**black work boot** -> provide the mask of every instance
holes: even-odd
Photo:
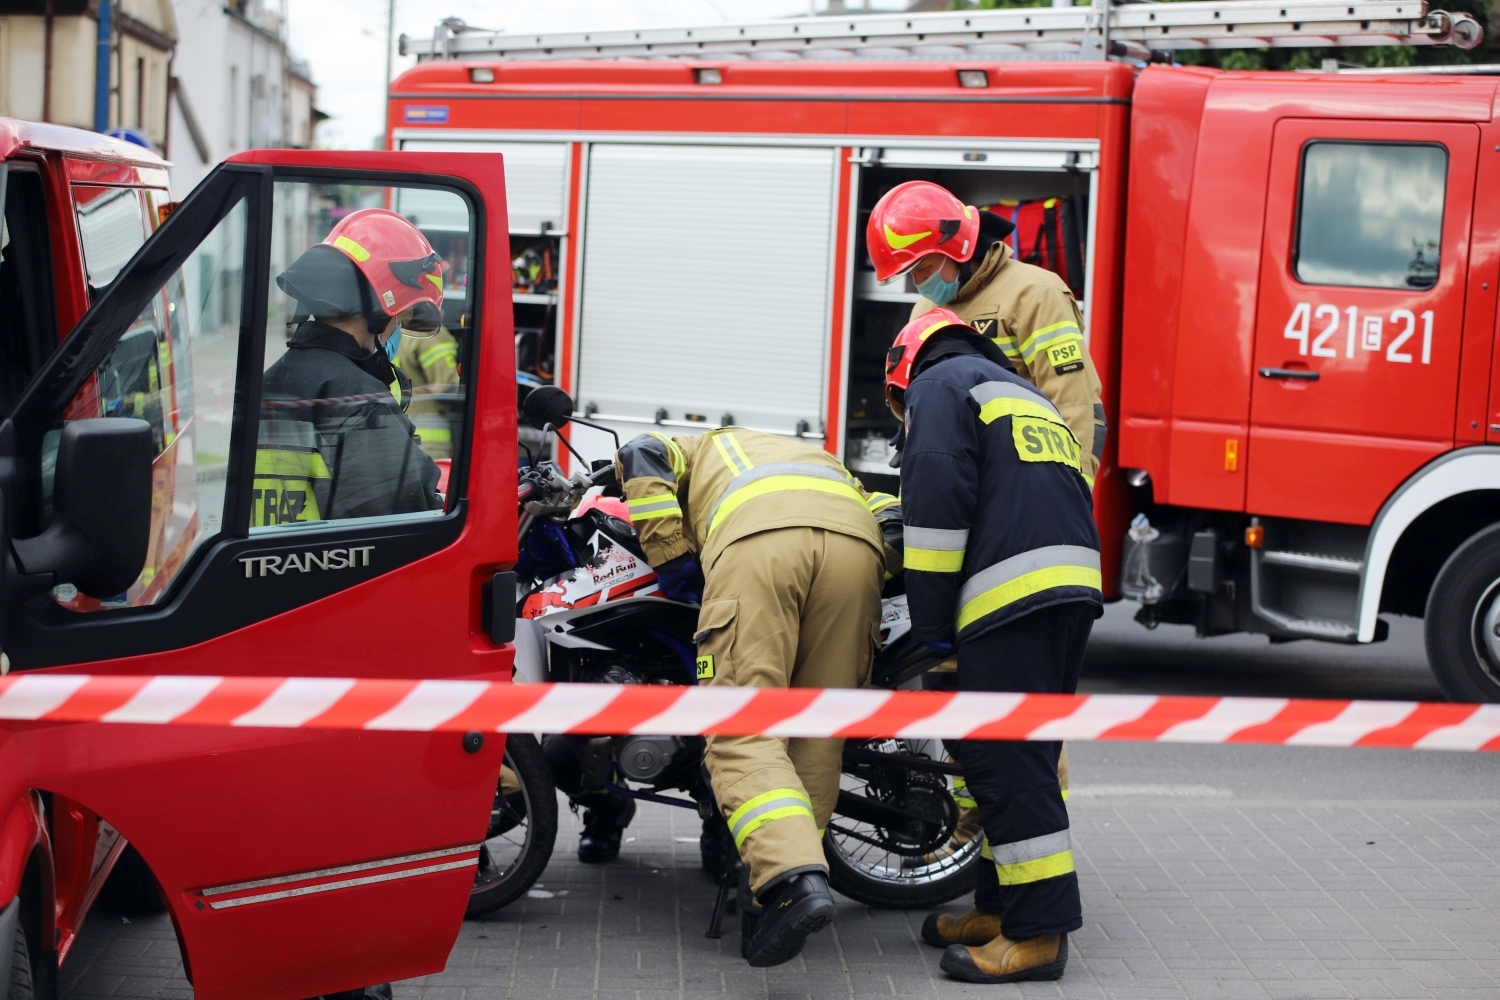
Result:
[[[752,967],[771,967],[790,961],[800,953],[809,935],[821,929],[831,921],[835,911],[835,904],[828,886],[826,871],[820,868],[807,868],[787,873],[755,894],[760,908],[758,919],[742,922],[742,926],[753,924],[753,935],[747,944],[742,942],[742,954]]]
[[[584,830],[579,842],[577,856],[582,863],[601,864],[616,859],[620,853],[622,834],[633,818],[636,811],[635,800],[627,798],[622,801],[610,797],[587,809],[584,816]]]
[[[356,990],[344,991],[326,995],[318,1000],[392,1000],[393,993],[390,983],[382,983]]]

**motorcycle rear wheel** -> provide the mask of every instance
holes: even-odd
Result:
[[[474,918],[497,910],[524,896],[545,870],[554,849],[558,822],[557,791],[537,740],[531,735],[513,734],[507,736],[503,763],[512,769],[520,780],[521,789],[506,796],[497,784],[493,808],[465,917]]]
[[[946,845],[930,851],[912,847],[903,831],[886,829],[843,816],[836,809],[824,837],[824,855],[829,868],[830,887],[859,902],[882,908],[927,908],[941,905],[974,890],[981,863],[981,839],[977,837],[948,854]],[[913,784],[921,793],[934,798],[943,814],[956,817],[959,811],[947,779],[937,775],[913,776]],[[840,781],[846,794],[867,795],[867,782],[856,774],[844,773]]]

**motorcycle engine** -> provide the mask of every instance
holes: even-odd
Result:
[[[683,741],[677,736],[646,736],[632,735],[617,739],[618,770],[633,781],[647,782],[655,780],[668,770],[685,748]]]

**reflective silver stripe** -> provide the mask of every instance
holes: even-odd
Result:
[[[668,495],[659,499],[655,498],[630,501],[627,506],[630,514],[633,515],[662,510],[680,511],[680,505],[675,496]]]
[[[1068,324],[1057,329],[1038,335],[1033,335],[1022,349],[1023,358],[1029,362],[1043,348],[1048,344],[1061,339],[1082,339],[1081,333],[1076,325]]]
[[[473,867],[478,864],[478,855],[472,858],[369,876],[323,883],[243,897],[214,901],[209,904],[212,909],[217,910],[287,898],[291,898],[364,885],[391,881],[444,871]]]
[[[805,812],[809,817],[813,816],[812,810],[807,800],[793,795],[774,799],[761,803],[741,816],[730,832],[738,844],[741,838],[741,832],[753,823],[761,816],[776,810],[792,808]]]
[[[983,594],[1011,580],[1037,570],[1053,567],[1072,566],[1085,567],[1098,570],[1100,566],[1100,554],[1098,550],[1082,546],[1054,545],[1030,550],[992,565],[978,572],[965,583],[961,590],[959,601],[960,607]]]
[[[904,546],[937,551],[964,551],[969,533],[968,529],[951,529],[923,528],[908,525],[903,526]]]
[[[982,384],[971,389],[969,394],[982,406],[999,398],[1012,398],[1037,403],[1059,415],[1059,411],[1046,396],[1039,391],[1008,382],[996,381]]]
[[[733,478],[711,512],[708,523],[713,526],[720,508],[735,492],[763,478],[780,475],[800,475],[853,484],[847,474],[828,467],[806,463],[780,462],[757,467],[741,473]]]
[[[1066,829],[1058,832],[1007,844],[990,844],[994,860],[997,865],[1007,865],[1036,860],[1071,850],[1070,831]]]
[[[480,844],[438,850],[368,862],[238,883],[201,890],[201,895],[210,896],[292,882],[320,878],[433,859],[478,851]]]

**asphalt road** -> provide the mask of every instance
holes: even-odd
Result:
[[[396,985],[398,1000],[696,1000],[876,997],[1253,998],[1500,998],[1500,754],[1105,743],[1071,744],[1073,842],[1086,909],[1067,974],[1060,983],[978,988],[948,981],[937,969],[939,953],[915,939],[923,913],[876,910],[845,900],[831,929],[814,937],[800,960],[775,970],[749,970],[739,958],[735,932],[715,942],[702,937],[713,890],[698,870],[696,817],[663,806],[643,806],[619,860],[607,866],[583,866],[573,857],[580,823],[566,812],[553,861],[531,898],[465,926],[443,972]],[[1306,642],[1272,646],[1262,637],[1233,636],[1198,641],[1187,628],[1143,629],[1131,620],[1134,608],[1115,604],[1096,625],[1082,686],[1088,691],[1423,699],[1439,697],[1422,652],[1420,622],[1396,620],[1385,644],[1359,648]],[[61,980],[64,997],[190,997],[167,918],[121,923],[118,916],[92,915]]]

